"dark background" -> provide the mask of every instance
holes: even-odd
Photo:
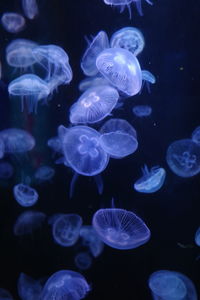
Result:
[[[97,209],[111,206],[111,198],[115,199],[115,206],[131,210],[142,218],[150,228],[152,236],[148,243],[134,250],[122,251],[107,247],[99,258],[95,259],[91,268],[83,273],[93,289],[87,296],[87,300],[120,299],[147,300],[152,298],[148,288],[148,279],[151,273],[157,270],[166,269],[181,272],[192,279],[200,295],[200,260],[196,259],[200,253],[200,249],[194,243],[194,234],[200,224],[200,175],[186,179],[178,177],[170,171],[165,161],[166,149],[171,142],[177,139],[188,138],[199,123],[200,109],[200,77],[199,54],[200,38],[199,27],[200,1],[169,0],[155,1],[152,7],[142,0],[144,16],[140,17],[132,4],[132,17],[130,21],[127,8],[123,13],[105,4],[102,0],[78,0],[74,1],[58,0],[41,0],[39,4],[39,16],[33,21],[27,20],[26,29],[18,34],[9,34],[0,27],[0,55],[3,71],[0,94],[0,128],[17,127],[29,130],[36,138],[36,148],[29,155],[29,159],[17,163],[15,158],[5,157],[15,165],[15,177],[6,182],[1,182],[0,193],[0,287],[7,288],[18,300],[16,284],[20,271],[36,278],[48,276],[61,269],[70,269],[78,271],[73,262],[77,247],[63,248],[53,242],[50,229],[47,224],[30,236],[18,238],[13,235],[13,226],[17,217],[24,209],[15,202],[12,193],[12,186],[21,181],[23,176],[31,176],[40,164],[46,164],[55,167],[56,175],[52,181],[35,187],[40,195],[40,199],[33,209],[42,211],[49,216],[55,213],[77,213],[81,215],[85,224],[90,224],[92,216]],[[141,94],[126,100],[123,110],[114,111],[113,115],[127,120],[137,129],[139,146],[136,153],[121,160],[110,160],[108,167],[102,174],[104,185],[104,195],[98,195],[92,178],[79,177],[73,198],[69,200],[69,186],[73,173],[64,166],[54,166],[50,149],[46,145],[47,140],[56,134],[58,124],[69,125],[69,106],[79,97],[78,84],[84,77],[80,67],[80,60],[87,45],[84,36],[96,35],[100,30],[105,30],[109,37],[117,30],[126,26],[135,26],[141,30],[145,38],[145,48],[138,58],[142,69],[147,69],[155,75],[157,82],[151,89],[151,95],[144,88]],[[7,84],[18,75],[5,64],[5,47],[14,38],[28,38],[40,44],[55,44],[63,47],[68,54],[73,72],[73,79],[69,86],[60,87],[46,107],[39,104],[37,115],[28,116],[20,111],[20,101],[8,98],[7,91]],[[141,167],[146,163],[149,167],[160,165],[166,169],[167,175],[164,185],[161,190],[153,194],[140,194],[133,190],[133,184],[141,174]],[[153,110],[151,117],[144,119],[136,118],[132,113],[133,104],[150,104]],[[11,11],[22,13],[20,1],[15,0],[0,0],[0,12]],[[176,243],[193,244],[193,248],[182,248]]]

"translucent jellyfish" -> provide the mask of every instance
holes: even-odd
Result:
[[[14,300],[14,299],[9,291],[5,289],[1,288],[0,289],[0,300]]]
[[[104,248],[104,244],[101,240],[92,226],[86,225],[84,226],[82,226],[80,230],[80,236],[82,241],[82,245],[88,248],[94,257],[98,257],[102,252]]]
[[[108,85],[109,83],[107,79],[99,75],[92,77],[88,77],[82,80],[79,84],[79,89],[82,93],[83,92],[90,88],[95,87]]]
[[[17,13],[9,12],[5,13],[4,13],[1,18],[1,22],[5,30],[11,33],[17,33],[23,30],[25,25],[25,20],[23,16]]]
[[[92,223],[93,227],[96,231],[101,240],[110,247],[122,250],[136,248],[144,244],[149,240],[150,236],[150,231],[142,219],[141,219],[131,211],[127,211],[123,209],[116,209],[110,208],[112,209],[103,209],[97,210],[93,217]]]
[[[55,242],[64,247],[69,247],[74,245],[78,239],[81,226],[82,226],[82,219],[79,215],[75,214],[62,214],[56,218],[52,228],[53,237]]]
[[[122,158],[133,153],[137,150],[138,146],[137,138],[135,129],[125,120],[121,119],[110,119],[102,126],[100,130],[101,134],[99,141],[100,144],[104,151],[114,158]]]
[[[28,106],[28,112],[30,113],[35,112],[36,114],[37,110],[38,101],[42,99],[46,100],[50,93],[50,90],[46,82],[36,75],[30,74],[25,74],[12,81],[8,86],[8,91],[10,95],[15,96],[19,96],[21,99],[21,109],[23,112],[24,108],[24,100],[26,103],[27,108]]]
[[[97,57],[104,49],[109,48],[109,41],[106,32],[102,31],[100,31],[93,39],[91,43],[90,43],[83,56],[81,62],[81,67],[85,75],[89,76],[93,76],[97,74],[98,72],[98,70],[96,66],[96,59]]]
[[[41,227],[45,220],[46,216],[44,213],[38,211],[34,211],[28,210],[19,215],[14,225],[13,231],[16,236],[20,236],[28,234],[31,234],[32,232],[40,227]]]
[[[29,186],[22,183],[21,183],[14,186],[13,191],[15,199],[20,205],[24,207],[28,207],[33,206],[38,200],[38,196],[39,198],[37,191]]]
[[[101,52],[98,56],[96,61],[96,65],[100,73],[114,86],[119,90],[125,94],[129,96],[133,96],[137,94],[140,90],[142,85],[142,75],[140,66],[138,61],[136,57],[132,53],[125,49],[119,48],[110,48]]]
[[[136,56],[140,53],[141,53],[145,45],[145,41],[142,33],[140,30],[134,27],[125,27],[115,32],[112,36],[110,42],[110,47],[113,48],[123,48],[129,51]]]
[[[47,141],[47,145],[55,152],[53,153],[62,153],[62,144],[60,139],[58,139],[60,138],[56,136],[51,138]]]
[[[185,299],[192,300],[197,300],[197,296],[195,288],[192,282],[188,277],[181,273],[173,271],[163,270],[162,270],[152,273],[149,279],[148,285],[152,292],[153,299],[156,300],[187,300]]]
[[[198,128],[197,126],[193,132],[192,131],[192,136],[191,137],[193,142],[194,142],[198,145],[200,146],[200,126],[198,126]]]
[[[142,70],[142,73],[143,87],[145,83],[146,84],[147,89],[149,93],[151,92],[150,85],[150,84],[154,84],[156,83],[156,79],[154,75],[149,71],[145,70]]]
[[[18,294],[21,300],[34,300],[39,299],[40,294],[42,290],[42,286],[38,279],[37,281],[24,273],[20,273],[17,284],[18,292]]]
[[[43,181],[47,181],[51,180],[54,176],[55,175],[55,171],[52,167],[46,166],[42,166],[40,167],[36,170],[35,175],[34,175],[37,180],[43,182]]]
[[[64,299],[77,300],[85,298],[85,297],[90,290],[90,287],[85,278],[80,273],[68,270],[60,270],[51,275],[45,284],[40,297],[40,300],[47,300],[54,299],[59,300]]]
[[[103,119],[110,114],[113,109],[117,103],[118,99],[119,99],[119,95],[116,89],[108,85],[103,86],[95,87],[86,90],[81,96],[78,101],[73,104],[70,110],[70,122],[75,124],[82,123],[94,123],[99,121]]]
[[[166,159],[169,166],[172,171],[177,175],[181,177],[191,177],[199,173],[200,171],[200,148],[196,143],[189,139],[181,139],[183,140],[178,140],[169,145],[167,152]]]
[[[74,259],[75,264],[78,269],[82,270],[86,270],[90,268],[92,264],[92,258],[88,252],[81,252],[77,254],[76,255]]]
[[[102,172],[106,167],[108,163],[109,158],[105,151],[101,147],[99,144],[99,140],[100,134],[95,130],[89,127],[85,126],[76,126],[68,129],[64,136],[63,141],[63,150],[65,158],[71,168],[79,174],[87,176],[93,176],[98,174]]]
[[[26,17],[32,20],[33,19],[37,16],[38,12],[38,8],[36,0],[22,0],[22,5],[24,13]]]
[[[195,235],[195,242],[197,246],[200,246],[200,227],[199,227],[196,232]]]
[[[137,105],[135,106],[134,106],[132,110],[135,116],[142,117],[148,117],[150,114],[151,116],[152,110],[151,106],[147,105]]]
[[[0,140],[3,140],[5,148],[5,153],[24,153],[33,149],[35,145],[35,140],[33,136],[31,134],[24,130],[16,128],[8,128],[10,129],[5,129],[1,131],[0,132]]]
[[[13,173],[14,173],[14,169],[12,165],[8,162],[4,161],[1,161],[0,164],[0,179],[10,179],[8,178],[12,177]]]

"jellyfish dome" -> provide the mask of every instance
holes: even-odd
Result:
[[[35,18],[38,13],[38,8],[36,0],[22,0],[22,5],[24,12],[25,16],[30,19],[31,19],[31,20]]]
[[[197,143],[196,143],[190,139],[181,139],[183,140],[178,140],[169,145],[169,146],[167,150],[166,160],[171,170],[177,175],[181,177],[191,177],[199,173],[200,171],[200,148]]]
[[[94,214],[92,222],[93,226],[101,240],[110,247],[122,250],[133,249],[138,247],[146,243],[150,238],[150,231],[142,219],[141,219],[131,211],[127,211],[123,209],[117,209],[100,209]]]
[[[92,264],[92,258],[88,252],[80,252],[75,256],[74,260],[76,267],[81,270],[86,270],[90,268]]]
[[[10,12],[5,12],[1,18],[1,22],[6,31],[10,32],[11,33],[17,33],[23,30],[25,25],[25,20],[23,16],[17,13]]]
[[[129,96],[133,96],[137,94],[140,90],[142,85],[142,75],[140,66],[138,61],[136,57],[132,53],[125,49],[119,48],[110,48],[101,52],[98,56],[96,60],[96,65],[100,73],[114,86],[119,90],[125,94]]]
[[[55,170],[51,167],[47,166],[43,166],[39,167],[36,171],[34,175],[36,179],[42,182],[47,181],[52,179],[55,174]]]
[[[71,168],[79,174],[87,176],[93,176],[98,174],[102,172],[106,167],[108,163],[109,159],[107,153],[103,150],[99,144],[99,140],[100,134],[95,130],[89,127],[85,126],[74,126],[76,127],[69,128],[64,136],[63,141],[63,152],[66,160]]]
[[[146,70],[142,70],[142,78],[143,80],[148,82],[149,83],[154,84],[156,83],[156,79],[155,77],[150,71]]]
[[[200,227],[199,227],[196,232],[195,235],[195,242],[197,246],[200,246]]]
[[[94,123],[99,121],[103,119],[108,115],[109,115],[117,103],[118,99],[119,99],[119,95],[116,89],[108,85],[98,86],[86,90],[81,96],[78,101],[73,104],[70,110],[70,122],[75,124],[84,123]]]
[[[121,48],[125,49],[129,51],[136,56],[143,51],[145,44],[144,38],[142,32],[138,29],[134,27],[125,27],[115,32],[112,36],[110,42],[110,47],[113,48]]]
[[[163,185],[165,180],[166,174],[166,173],[165,169],[157,166],[151,167],[150,171],[146,165],[142,168],[143,176],[134,183],[134,189],[139,192],[144,193],[153,193],[159,190]]]
[[[193,132],[192,131],[192,136],[191,137],[193,142],[194,142],[198,145],[200,146],[200,126],[198,126],[198,128],[197,126]]]
[[[15,199],[20,205],[24,207],[28,207],[33,206],[38,200],[38,196],[39,198],[37,191],[29,186],[21,183],[14,186],[13,191]]]
[[[152,111],[152,110],[151,106],[147,105],[137,105],[135,106],[134,106],[132,110],[134,114],[135,115],[139,117],[147,117],[147,116],[151,115]]]

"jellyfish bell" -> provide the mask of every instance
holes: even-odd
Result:
[[[35,179],[41,182],[49,181],[50,180],[54,177],[55,173],[55,171],[52,167],[44,165],[44,166],[39,167],[36,171],[34,175]]]
[[[11,33],[17,33],[23,30],[25,26],[25,20],[23,16],[17,13],[11,12],[6,12],[2,15],[1,20],[1,22],[5,30]]]
[[[150,71],[146,70],[142,70],[141,73],[142,71],[142,81],[143,79],[142,88],[145,84],[149,93],[151,92],[150,85],[151,84],[155,84],[156,82],[156,78]]]
[[[86,270],[90,268],[92,264],[92,259],[91,255],[87,252],[80,252],[77,254],[76,255],[74,259],[74,262],[77,268],[81,270]]]
[[[22,5],[24,13],[27,18],[31,20],[35,18],[38,14],[38,6],[36,0],[22,0]]]
[[[152,110],[151,106],[147,105],[138,105],[134,106],[132,110],[135,116],[143,118],[143,117],[147,117],[151,115],[152,111]]]
[[[16,185],[15,185],[13,189],[13,192],[15,199],[21,206],[25,207],[29,207],[34,205],[38,200],[39,196],[36,190],[27,185],[21,183]]]

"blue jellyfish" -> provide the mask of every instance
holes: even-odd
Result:
[[[160,270],[151,274],[148,283],[150,290],[151,288],[152,295],[154,300],[184,300],[188,299],[193,300],[197,300],[197,296],[196,291],[194,285],[190,279],[188,277],[181,273],[173,271],[164,270]]]
[[[198,126],[198,128],[197,126],[193,132],[192,131],[192,136],[191,137],[193,142],[194,142],[198,145],[200,146],[200,126]]]
[[[0,300],[14,300],[14,299],[9,291],[5,289],[1,288],[0,289]]]
[[[143,176],[134,183],[134,189],[139,192],[144,193],[153,193],[157,191],[162,187],[166,176],[166,172],[165,169],[158,166],[155,166],[153,167],[149,170],[147,166],[145,164],[144,167],[142,169]]]
[[[9,94],[13,96],[19,96],[21,99],[21,109],[23,112],[24,108],[24,101],[25,101],[28,108],[28,112],[30,113],[35,112],[36,114],[37,110],[37,105],[39,100],[44,99],[46,100],[50,93],[50,90],[46,82],[36,75],[32,74],[25,74],[10,82],[8,89]]]
[[[57,136],[51,138],[47,141],[47,145],[52,149],[54,153],[63,153],[62,148],[62,144],[60,138]]]
[[[117,119],[111,119],[106,122],[105,123],[101,128],[100,131],[101,135],[99,141],[100,144],[104,151],[114,158],[122,158],[133,153],[137,150],[138,147],[137,136],[135,129],[125,120],[115,118]]]
[[[199,227],[196,232],[195,235],[195,242],[197,246],[200,246],[200,227]]]
[[[81,96],[78,101],[73,104],[70,110],[70,122],[75,124],[84,123],[95,123],[102,120],[109,115],[117,103],[118,99],[119,99],[119,95],[116,89],[108,85],[103,86],[93,87],[86,90]]]
[[[156,79],[155,77],[150,71],[146,70],[142,70],[141,73],[142,71],[142,79],[143,81],[142,88],[145,84],[149,93],[151,92],[150,85],[150,84],[154,84],[156,83]]]
[[[86,247],[87,247],[94,257],[98,257],[103,251],[104,247],[104,244],[99,237],[93,227],[88,225],[85,225],[81,227],[80,232],[80,236],[82,241],[82,245]]]
[[[109,83],[107,79],[100,75],[99,75],[92,77],[88,77],[82,80],[79,84],[79,89],[81,92],[85,92],[87,89],[95,87],[108,85]]]
[[[90,76],[95,76],[98,72],[98,70],[96,66],[96,59],[97,57],[104,49],[109,48],[109,43],[107,34],[103,31],[100,31],[93,39],[91,43],[90,43],[83,56],[81,62],[81,67],[85,75]]]
[[[5,147],[3,139],[0,138],[0,159],[4,157],[5,151]]]
[[[125,49],[129,51],[136,56],[140,53],[141,53],[145,45],[145,41],[142,32],[138,29],[134,27],[125,27],[115,32],[112,36],[110,42],[110,47],[113,48],[121,48]]]
[[[101,52],[98,56],[96,60],[96,65],[100,73],[114,86],[119,90],[125,94],[129,96],[133,96],[137,94],[140,90],[142,85],[142,75],[140,66],[138,61],[136,57],[132,53],[125,49],[119,48],[110,48]]]
[[[37,180],[41,182],[48,181],[52,179],[55,174],[55,170],[51,167],[47,166],[43,166],[39,167],[36,171],[34,175]]]
[[[18,292],[18,294],[21,300],[34,300],[39,299],[40,294],[42,290],[42,285],[39,281],[32,278],[24,273],[20,273],[17,284]]]
[[[25,26],[25,20],[23,16],[17,13],[9,12],[7,12],[3,14],[1,18],[1,22],[5,30],[11,33],[17,33],[23,30]]]
[[[36,211],[28,210],[19,215],[14,225],[13,230],[15,235],[18,236],[22,236],[28,234],[30,234],[35,230],[42,226],[46,218],[46,215],[43,213],[39,211]]]
[[[22,0],[22,5],[24,13],[27,18],[32,20],[33,19],[38,15],[38,6],[36,0]]]
[[[134,106],[132,110],[135,116],[142,117],[146,117],[151,115],[152,111],[152,110],[151,106],[147,105],[137,105],[135,106]]]
[[[77,254],[76,255],[74,259],[75,264],[78,269],[82,270],[86,270],[90,268],[92,264],[92,258],[88,252],[81,252]]]
[[[56,217],[52,227],[52,230],[54,241],[58,244],[64,247],[69,247],[74,245],[78,239],[81,226],[82,226],[82,219],[79,215],[75,214],[61,214],[60,216]]]
[[[14,172],[14,169],[12,165],[11,164],[11,163],[5,161],[1,161],[0,164],[0,179],[7,179],[11,178]]]
[[[191,177],[199,173],[200,171],[200,147],[194,142],[190,139],[181,139],[183,140],[178,140],[169,145],[168,149],[167,150],[166,160],[171,170],[177,175],[181,177]]]
[[[97,210],[93,217],[92,221],[93,227],[96,231],[101,240],[110,247],[122,250],[136,248],[146,243],[150,238],[150,231],[142,219],[141,219],[131,211],[127,211],[123,209],[118,209],[113,208],[109,209],[103,209]]]
[[[15,185],[13,189],[13,193],[16,201],[22,206],[24,207],[28,207],[33,206],[38,200],[38,196],[39,198],[37,191],[29,186],[22,183]]]

